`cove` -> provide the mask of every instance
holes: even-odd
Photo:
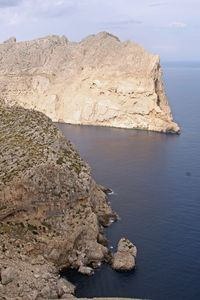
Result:
[[[77,297],[133,297],[165,300],[170,299],[200,299],[200,262],[199,258],[200,240],[200,120],[199,116],[200,108],[199,89],[200,69],[188,64],[170,64],[164,64],[164,81],[167,95],[175,121],[180,125],[182,132],[180,136],[174,135],[168,135],[152,132],[100,127],[79,126],[64,124],[57,124],[66,136],[75,144],[81,155],[90,165],[92,169],[92,175],[97,182],[112,189],[115,194],[108,196],[112,206],[121,219],[105,230],[105,234],[109,241],[109,245],[115,251],[119,239],[124,235],[138,247],[137,266],[134,271],[127,273],[114,272],[108,265],[103,264],[92,277],[83,276],[72,270],[66,272],[65,276],[77,286]]]

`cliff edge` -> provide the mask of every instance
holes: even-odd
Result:
[[[162,80],[162,70],[160,66],[158,55],[149,54],[140,45],[130,41],[120,42],[118,38],[106,32],[102,32],[96,35],[90,35],[78,43],[74,42],[69,42],[65,36],[59,37],[54,35],[26,42],[17,43],[14,37],[0,45],[0,90],[2,99],[9,105],[17,104],[27,108],[32,108],[44,113],[54,121],[76,124],[108,126],[124,128],[132,128],[164,132],[180,133],[179,127],[173,121],[169,105],[166,97]]]
[[[25,109],[21,107],[6,107],[0,104],[0,299],[53,299],[70,297],[74,293],[75,287],[67,281],[59,277],[59,271],[63,268],[73,268],[86,271],[88,263],[95,267],[102,261],[110,262],[111,256],[110,252],[105,246],[106,240],[103,235],[101,226],[108,226],[111,220],[115,220],[116,216],[109,205],[106,196],[99,185],[91,178],[90,169],[87,163],[83,161],[75,148],[62,134],[55,126],[50,119],[40,112]]]

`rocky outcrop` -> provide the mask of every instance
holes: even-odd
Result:
[[[137,253],[137,249],[136,246],[131,243],[128,239],[124,238],[123,238],[119,240],[117,252],[114,255],[112,263],[112,268],[116,270],[123,271],[128,271],[132,270],[135,266],[135,261]]]
[[[165,93],[162,81],[162,72],[158,55],[149,54],[138,44],[128,41],[120,42],[118,38],[105,32],[95,35],[91,35],[77,43],[68,41],[65,37],[49,36],[31,41],[17,43],[14,37],[0,45],[0,89],[1,97],[7,101],[7,105],[18,104],[26,108],[34,108],[44,113],[54,121],[76,124],[109,126],[125,128],[132,128],[165,132],[180,133],[179,126],[173,122],[171,113]]]
[[[92,275],[94,272],[92,268],[91,267],[81,266],[80,265],[78,272],[85,275]]]
[[[111,258],[109,251],[101,242],[103,238],[101,227],[116,219],[116,216],[108,204],[107,198],[100,188],[91,177],[89,165],[83,161],[74,147],[53,124],[51,120],[42,113],[20,107],[6,107],[3,103],[0,107],[0,296],[12,299],[54,299],[68,296],[74,293],[74,287],[64,279],[59,278],[59,272],[63,267],[79,269],[83,273],[90,270],[85,267],[89,264],[97,264],[101,261],[107,261]]]

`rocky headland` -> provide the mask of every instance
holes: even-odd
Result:
[[[0,299],[30,299],[30,300],[67,298],[74,294],[75,286],[59,276],[59,271],[65,268],[74,268],[85,274],[90,274],[92,268],[97,267],[99,262],[105,261],[111,263],[113,257],[106,246],[106,240],[103,235],[102,226],[108,226],[112,220],[116,220],[116,216],[108,203],[107,198],[101,187],[91,178],[90,169],[87,163],[83,161],[73,144],[65,138],[48,117],[46,117],[43,113],[18,107],[7,107],[0,103]]]
[[[108,126],[127,128],[131,128],[174,133],[180,133],[179,125],[174,124],[162,81],[162,71],[158,55],[148,54],[145,49],[138,44],[128,41],[122,42],[116,37],[104,31],[96,35],[91,35],[79,42],[69,42],[65,36],[59,37],[54,35],[30,41],[17,43],[15,38],[11,38],[0,45],[0,90],[1,98],[5,100],[8,105],[18,104],[26,108],[32,108],[44,113],[54,121],[76,124]]]

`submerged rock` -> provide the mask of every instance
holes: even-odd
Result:
[[[128,239],[124,238],[123,238],[119,240],[117,252],[114,255],[112,263],[112,268],[116,270],[123,271],[128,271],[132,270],[135,266],[135,261],[137,253],[137,249],[136,246],[131,243]]]
[[[159,56],[150,54],[140,45],[129,41],[120,42],[118,38],[105,32],[101,32],[95,35],[90,35],[78,43],[70,42],[64,37],[60,37],[53,35],[31,41],[16,43],[13,38],[0,45],[0,87],[1,97],[7,101],[7,105],[18,104],[28,108],[36,109],[46,114],[54,121],[76,124],[108,126],[124,128],[131,128],[176,133],[180,132],[178,125],[174,124],[162,81],[162,71]]]

